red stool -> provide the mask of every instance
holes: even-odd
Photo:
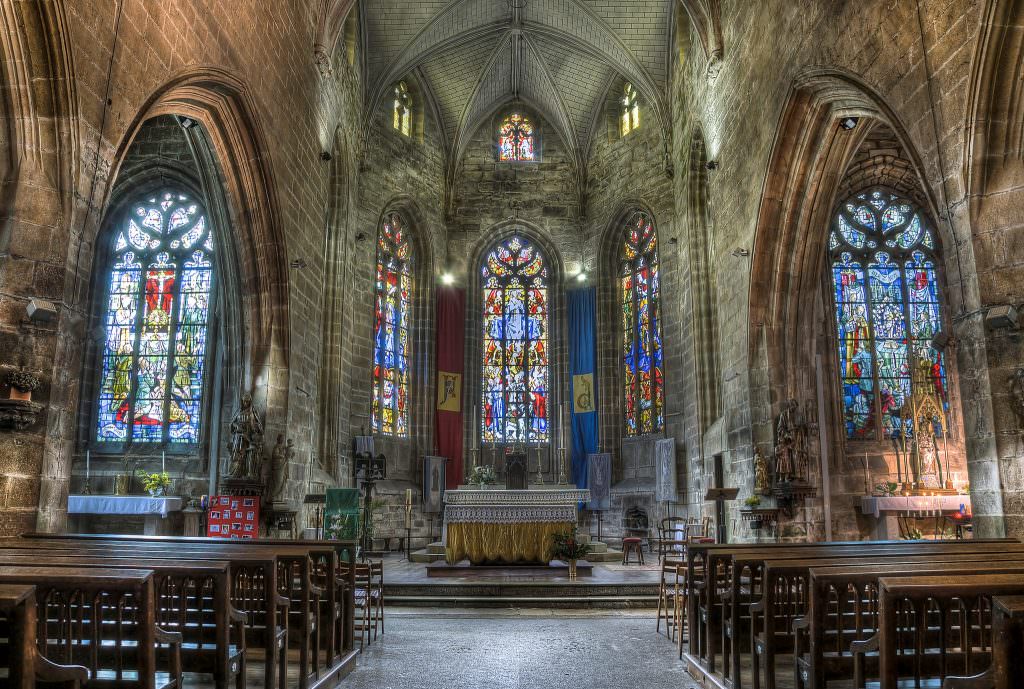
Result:
[[[642,539],[638,537],[627,537],[622,539],[622,545],[623,557],[622,564],[627,565],[631,563],[629,561],[631,552],[635,552],[638,559],[638,564],[645,565],[642,546]]]

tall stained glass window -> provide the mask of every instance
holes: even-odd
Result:
[[[96,442],[125,445],[137,443],[168,443],[184,445],[199,443],[209,334],[214,245],[213,234],[200,203],[175,190],[147,196],[134,204],[115,238],[114,257],[107,282],[107,300],[103,325],[105,331],[97,405]]]
[[[947,381],[944,358],[930,343],[942,328],[936,264],[936,239],[921,211],[910,202],[882,189],[863,192],[841,204],[834,218],[829,241],[836,313],[840,372],[847,438],[856,439],[877,439],[879,433],[890,438],[899,427],[900,410],[910,394],[914,360],[929,362],[934,390],[945,406],[947,399]]]
[[[659,266],[656,228],[651,217],[646,212],[638,211],[630,216],[626,223],[620,274],[622,304],[624,383],[624,416],[627,436],[634,436],[659,432],[664,428],[664,385]]]
[[[547,403],[549,391],[548,327],[548,270],[543,254],[529,241],[519,235],[501,242],[487,254],[482,268],[483,308],[482,408],[481,431],[483,442],[502,443],[538,443],[548,441]]]
[[[404,81],[399,83],[395,86],[394,93],[393,124],[393,128],[405,136],[411,136],[412,124],[412,97],[408,89],[407,85]]]
[[[626,83],[624,88],[620,111],[620,134],[624,136],[639,128],[640,124],[640,113],[638,99],[638,95],[632,84]]]
[[[375,309],[372,422],[373,432],[407,438],[409,431],[409,342],[412,289],[412,253],[408,234],[401,216],[395,212],[385,217],[378,231]]]
[[[527,117],[519,113],[512,113],[503,120],[499,130],[499,160],[504,161],[535,161],[535,132],[533,124]]]

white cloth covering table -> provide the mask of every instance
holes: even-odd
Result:
[[[145,516],[145,535],[162,535],[165,530],[163,522],[170,513],[181,511],[184,504],[183,498],[178,496],[153,497],[147,496],[82,495],[70,495],[68,501],[68,514],[122,515]]]
[[[909,517],[927,518],[932,517],[940,518],[945,515],[957,512],[962,504],[967,511],[971,510],[970,495],[937,495],[933,496],[862,496],[860,504],[862,514],[876,518],[876,525],[874,537],[879,540],[900,539],[899,520]]]

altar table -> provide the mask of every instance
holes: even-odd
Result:
[[[484,489],[460,489],[445,492],[444,536],[447,562],[453,565],[467,558],[473,565],[508,563],[549,563],[552,543],[551,536],[555,533],[573,528],[577,523],[577,506],[590,500],[589,491],[572,488],[562,488],[522,490]]]
[[[139,496],[86,495],[70,495],[68,501],[68,514],[132,515],[145,517],[145,535],[164,535],[162,521],[172,512],[182,511],[184,503],[183,497],[174,496],[159,497]]]
[[[874,537],[880,540],[899,538],[901,534],[899,528],[894,528],[900,519],[913,518],[936,518],[936,531],[940,525],[939,517],[958,512],[962,504],[968,512],[971,508],[970,495],[901,496],[861,496],[861,513],[877,519]]]

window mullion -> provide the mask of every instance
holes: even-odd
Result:
[[[164,383],[164,394],[161,439],[164,445],[169,441],[169,432],[171,423],[170,408],[174,377],[176,373],[176,348],[182,302],[184,297],[182,280],[183,270],[181,256],[174,256],[175,266],[175,292],[170,321],[168,325],[168,351],[166,356],[167,366],[167,372]]]

